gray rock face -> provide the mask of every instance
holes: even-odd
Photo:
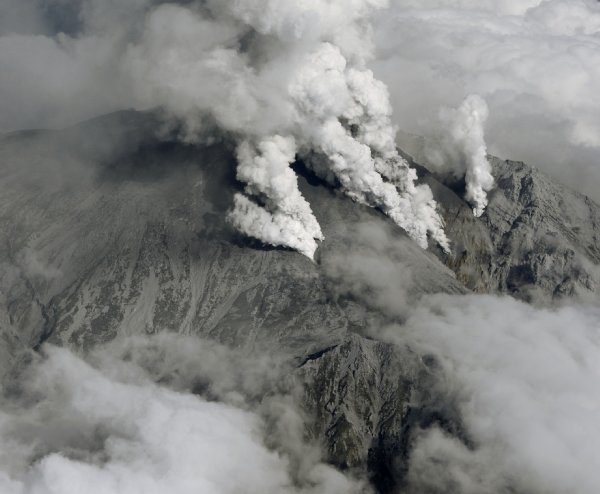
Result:
[[[472,291],[487,293],[508,293],[528,301],[546,301],[568,297],[598,300],[600,273],[597,266],[600,261],[599,243],[600,207],[588,198],[554,182],[539,171],[519,162],[505,161],[491,157],[497,187],[490,195],[490,203],[483,216],[477,219],[472,216],[469,206],[451,190],[430,177],[426,179],[435,191],[441,205],[454,252],[454,258],[441,258],[456,274],[458,279]]]
[[[314,263],[294,252],[266,247],[238,236],[223,219],[233,194],[241,186],[235,182],[232,154],[226,142],[194,147],[156,138],[160,125],[152,114],[125,112],[108,116],[65,131],[20,133],[0,138],[0,375],[4,375],[29,351],[47,340],[83,351],[121,335],[169,331],[201,335],[251,352],[276,351],[292,356],[300,363],[293,376],[303,385],[303,405],[314,419],[311,432],[322,441],[331,461],[342,468],[368,469],[378,490],[387,491],[401,478],[413,423],[428,419],[426,391],[433,372],[426,359],[405,349],[368,339],[364,330],[380,317],[377,304],[358,300],[327,270],[349,243],[353,225],[367,224],[383,234],[400,265],[419,273],[407,293],[408,302],[428,293],[502,292],[524,297],[598,296],[600,208],[590,200],[559,185],[523,164],[493,160],[498,187],[483,218],[475,219],[457,188],[449,188],[424,170],[422,179],[430,184],[441,206],[454,247],[454,257],[422,250],[378,212],[356,204],[319,183],[304,170],[300,185],[327,236]]]
[[[390,345],[362,338],[357,335],[349,335],[346,340],[317,358],[308,360],[301,368],[300,374],[306,384],[304,401],[315,417],[315,435],[325,439],[331,461],[342,467],[355,467],[367,463],[367,454],[375,438],[385,436],[400,438],[404,421],[411,401],[411,394],[417,381],[421,364],[417,356],[409,354],[401,356]]]
[[[497,289],[526,297],[532,291],[556,298],[577,296],[597,298],[600,279],[597,266],[600,261],[599,237],[600,207],[588,198],[559,185],[538,171],[521,163],[507,162],[493,159],[498,190],[492,198],[492,205],[484,220],[490,232],[495,248],[496,266],[491,273],[497,284]]]
[[[557,183],[538,170],[520,162],[506,161],[490,156],[496,187],[489,195],[489,205],[481,218],[474,218],[468,205],[462,198],[464,185],[450,178],[450,183],[422,169],[423,180],[429,183],[441,207],[446,224],[446,231],[452,242],[454,255],[450,257],[439,255],[440,259],[455,272],[458,280],[471,290],[481,293],[507,293],[527,301],[546,302],[566,297],[599,300],[600,272],[598,268],[600,261],[600,206],[587,197]],[[424,142],[418,138],[403,136],[401,140],[414,155],[426,161],[423,151]]]
[[[410,433],[412,428],[431,412],[422,391],[432,387],[434,371],[428,367],[427,360],[405,348],[367,339],[353,333],[335,347],[328,349],[317,357],[308,359],[298,371],[298,376],[304,384],[303,404],[315,420],[311,433],[324,442],[329,460],[341,469],[368,469],[371,481],[380,492],[391,490],[399,481],[406,470]]]

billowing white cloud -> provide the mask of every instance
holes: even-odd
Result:
[[[29,369],[18,398],[5,400],[0,408],[0,491],[6,494],[76,494],[83,490],[93,494],[178,493],[271,493],[364,492],[364,485],[320,462],[318,450],[303,441],[304,425],[291,400],[282,396],[266,399],[263,411],[249,409],[249,404],[239,397],[237,406],[218,401],[209,401],[190,392],[185,386],[202,376],[220,399],[235,403],[236,395],[252,388],[236,380],[247,370],[251,377],[268,369],[243,358],[238,359],[236,373],[232,352],[207,342],[205,349],[198,340],[179,341],[176,337],[165,337],[155,342],[146,339],[127,341],[96,353],[93,366],[63,349],[48,347],[44,359]],[[179,376],[184,368],[190,372],[188,384],[180,380],[171,384],[177,391],[155,384],[144,369],[147,365],[155,379]],[[190,358],[190,348],[195,352],[195,358]],[[195,360],[205,356],[205,364]]]
[[[266,206],[262,208],[240,194],[236,195],[234,208],[229,216],[232,223],[242,232],[252,237],[262,239],[273,245],[283,245],[292,247],[312,259],[318,246],[316,240],[323,240],[323,235],[309,204],[298,189],[297,176],[289,166],[295,161],[297,151],[295,141],[292,137],[285,138],[277,135],[260,141],[257,146],[245,140],[238,146],[237,155],[238,163],[237,178],[247,184],[246,191],[249,195],[263,197]]]
[[[294,178],[288,166],[297,155],[304,156],[317,174],[337,185],[353,199],[381,209],[422,246],[427,247],[429,235],[448,250],[448,244],[435,203],[427,187],[415,185],[416,176],[396,151],[387,89],[363,64],[371,57],[368,24],[368,12],[384,3],[364,0],[351,3],[310,1],[295,3],[262,1],[215,3],[210,19],[185,7],[163,6],[153,11],[140,43],[130,45],[127,60],[143,96],[149,103],[160,104],[187,123],[189,136],[192,140],[206,113],[212,114],[223,128],[241,135],[244,141],[238,150],[244,168],[253,163],[254,176],[238,172],[238,177],[248,184],[246,193],[266,195],[265,207],[238,196],[231,220],[240,230],[267,243],[292,247],[312,258],[322,234],[309,208],[295,186],[285,205],[273,197],[287,195]],[[283,175],[265,175],[288,168],[287,186],[277,192],[274,187]],[[270,183],[268,194],[254,181],[260,168],[264,184]],[[287,148],[266,156],[265,150],[274,146]],[[250,153],[248,146],[258,149]],[[288,143],[294,140],[294,150]]]
[[[291,89],[293,97],[299,106],[302,117],[301,122],[309,147],[323,154],[328,159],[318,160],[311,165],[317,174],[342,188],[353,199],[379,208],[407,232],[423,248],[427,247],[429,235],[447,251],[449,246],[435,202],[428,186],[415,186],[416,174],[399,155],[394,142],[395,130],[391,123],[391,110],[387,90],[384,85],[375,79],[371,71],[350,67],[338,47],[325,42],[302,63]]]
[[[354,199],[382,210],[424,248],[430,237],[448,251],[448,243],[435,202],[427,186],[415,186],[416,175],[396,151],[389,96],[386,88],[365,65],[374,56],[369,19],[373,11],[388,5],[385,0],[275,2],[271,0],[207,2],[201,5],[129,0],[122,5],[103,6],[90,0],[80,3],[80,32],[76,35],[0,37],[0,61],[6,58],[9,75],[0,84],[12,95],[29,102],[29,91],[41,100],[31,102],[35,110],[27,113],[34,122],[43,114],[53,115],[48,124],[90,112],[92,108],[113,109],[120,106],[150,107],[161,106],[171,116],[184,123],[184,139],[195,141],[209,117],[239,143],[238,156],[243,158],[245,171],[252,162],[254,174],[238,173],[252,199],[238,196],[230,219],[242,232],[270,244],[291,247],[312,258],[323,235],[307,204],[294,184],[295,178],[289,166],[299,155],[324,179],[329,179]],[[45,83],[43,77],[33,78],[30,90],[18,83],[35,54],[34,70],[50,70],[56,80],[54,84]],[[8,97],[6,125],[17,118],[19,110]],[[264,153],[274,145],[286,147],[279,152]],[[63,64],[64,70],[53,72],[53,64]],[[293,189],[283,204],[276,196],[282,197]],[[293,149],[280,138],[295,142]],[[248,146],[256,148],[249,157]],[[256,180],[260,171],[262,184]]]
[[[508,492],[557,493],[572,491],[584,494],[596,492],[600,479],[600,427],[597,420],[600,403],[598,384],[600,377],[600,309],[579,307],[566,307],[555,309],[538,309],[510,299],[487,296],[451,297],[438,296],[425,301],[411,316],[404,327],[390,330],[388,336],[436,358],[439,364],[440,394],[458,407],[467,444],[439,429],[426,430],[418,437],[412,457],[409,476],[414,492]]]
[[[457,109],[442,109],[441,114],[441,131],[438,139],[428,145],[434,147],[425,151],[431,163],[443,170],[449,170],[460,178],[464,177],[466,185],[466,198],[473,207],[473,212],[476,217],[481,217],[488,203],[487,194],[494,186],[491,163],[488,161],[484,127],[489,115],[488,106],[483,99],[476,95],[469,95]]]

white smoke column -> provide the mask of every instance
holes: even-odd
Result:
[[[354,111],[347,112],[346,116],[355,127],[358,140],[371,148],[374,154],[375,168],[382,176],[396,185],[403,197],[408,197],[414,221],[406,221],[399,223],[422,246],[427,244],[426,237],[428,233],[447,253],[449,250],[449,242],[445,234],[443,222],[437,210],[437,205],[428,186],[415,184],[417,177],[415,170],[411,169],[407,161],[399,155],[395,142],[396,130],[391,121],[392,111],[388,89],[384,83],[375,79],[374,74],[369,70],[349,69],[348,74],[348,84],[356,103]]]
[[[323,236],[307,202],[299,192],[296,178],[290,166],[298,154],[321,177],[338,186],[352,199],[382,210],[425,249],[430,237],[449,250],[442,223],[429,187],[415,185],[416,175],[396,152],[388,91],[365,66],[373,54],[368,17],[374,9],[387,6],[387,0],[316,0],[288,1],[272,0],[218,1],[204,2],[203,7],[165,5],[157,7],[148,17],[140,40],[128,48],[125,69],[132,72],[140,95],[150,105],[160,105],[186,124],[188,138],[193,140],[202,127],[205,115],[209,113],[221,128],[232,132],[238,140],[239,179],[246,184],[245,195],[238,194],[229,217],[234,226],[244,233],[272,245],[290,247],[311,258]]]
[[[391,109],[385,85],[375,80],[371,71],[351,68],[339,48],[329,43],[322,43],[315,52],[308,55],[301,65],[290,91],[300,113],[300,125],[304,126],[303,134],[308,148],[323,154],[327,159],[321,160],[313,167],[320,176],[339,183],[344,191],[353,199],[380,209],[407,232],[423,249],[428,246],[428,233],[447,251],[450,247],[443,231],[443,223],[438,213],[429,188],[425,186],[415,187],[416,174],[399,155],[394,144],[395,131],[390,121]]]
[[[472,204],[474,217],[481,217],[488,203],[487,194],[494,186],[494,180],[491,173],[492,168],[487,158],[487,148],[484,135],[484,126],[489,115],[489,111],[486,102],[480,97],[476,95],[469,95],[457,109],[443,112],[443,118],[449,126],[448,130],[452,142],[457,148],[466,167],[466,199]]]
[[[309,205],[298,188],[297,177],[290,167],[296,157],[296,145],[293,137],[282,137],[278,135],[261,140],[256,146],[245,140],[238,146],[237,155],[238,162],[237,177],[240,181],[247,183],[246,192],[264,199],[266,207],[262,207],[240,194],[235,194],[234,207],[229,218],[233,225],[246,235],[260,239],[272,245],[282,245],[291,247],[312,259],[317,248],[317,240],[322,240],[323,236],[319,225]]]

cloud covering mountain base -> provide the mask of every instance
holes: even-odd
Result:
[[[306,429],[311,419],[305,415],[294,391],[280,379],[292,370],[282,355],[254,356],[200,339],[168,335],[122,339],[95,350],[85,360],[64,349],[48,346],[7,390],[0,404],[0,489],[8,494],[78,492],[84,487],[94,493],[174,492],[185,493],[200,489],[214,493],[253,492],[328,493],[371,492],[366,482],[327,466],[318,445],[306,440]],[[428,392],[440,409],[457,409],[460,435],[438,424],[412,431],[408,471],[404,481],[407,492],[459,493],[502,492],[560,493],[569,490],[592,494],[598,485],[600,429],[596,419],[600,404],[597,382],[600,377],[600,311],[587,307],[535,308],[506,297],[433,295],[410,305],[405,302],[411,282],[410,267],[396,265],[382,252],[371,258],[365,271],[345,269],[340,261],[326,267],[335,276],[340,289],[361,298],[391,319],[401,319],[405,322],[370,328],[371,336],[411,350],[429,361],[436,383]],[[394,265],[405,281],[391,286],[386,277],[369,274],[387,272]]]
[[[322,463],[318,447],[305,441],[305,422],[291,395],[274,394],[255,404],[246,398],[277,376],[277,362],[248,358],[218,345],[193,339],[165,335],[153,339],[140,338],[117,342],[97,351],[86,361],[64,349],[47,346],[42,357],[26,370],[15,397],[4,397],[0,407],[0,491],[5,494],[76,494],[83,490],[95,494],[173,493],[178,494],[195,492],[218,493],[337,493],[368,492],[367,485]],[[205,388],[205,397],[191,393],[201,385]]]
[[[599,481],[600,461],[597,446],[600,442],[600,428],[596,419],[600,404],[598,385],[600,371],[600,310],[574,306],[555,309],[537,309],[508,298],[478,296],[451,298],[441,296],[426,301],[409,319],[405,327],[389,330],[388,337],[412,341],[412,347],[421,353],[435,356],[443,371],[438,393],[452,400],[459,409],[465,429],[466,440],[459,439],[436,427],[418,434],[413,450],[409,480],[415,492],[503,493],[508,492],[557,493],[572,491],[591,494],[596,491]]]
[[[597,414],[600,409],[600,308],[567,302],[559,307],[534,307],[507,297],[484,295],[451,296],[445,295],[424,296],[416,303],[411,296],[420,273],[395,259],[385,232],[372,223],[353,225],[355,242],[328,259],[324,268],[335,281],[336,290],[362,301],[396,323],[373,325],[368,332],[369,337],[403,347],[407,346],[428,362],[437,385],[418,394],[434,396],[429,406],[442,411],[442,420],[415,431],[412,436],[405,490],[411,493],[561,493],[567,491],[593,494],[599,482],[600,458],[597,449],[600,439]]]

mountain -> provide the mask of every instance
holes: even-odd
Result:
[[[46,341],[82,352],[120,336],[170,331],[201,336],[253,353],[269,352],[287,355],[295,363],[287,378],[300,385],[303,407],[312,419],[309,432],[323,443],[330,462],[344,469],[367,471],[378,490],[385,493],[401,482],[413,428],[438,424],[454,432],[461,428],[452,410],[440,405],[428,390],[437,372],[435,362],[413,350],[374,340],[367,329],[376,321],[402,320],[402,306],[373,294],[372,299],[356,297],[352,281],[340,276],[336,267],[352,258],[355,248],[376,258],[380,248],[392,254],[398,270],[385,273],[400,288],[407,285],[405,305],[429,294],[506,293],[538,304],[568,296],[598,300],[600,284],[600,207],[589,199],[560,185],[526,164],[491,158],[497,185],[484,216],[476,219],[462,196],[462,185],[419,167],[420,179],[430,185],[442,211],[453,252],[450,256],[433,246],[425,252],[380,212],[355,203],[319,181],[300,163],[295,164],[301,187],[326,235],[314,262],[294,252],[266,246],[238,235],[224,217],[240,184],[236,182],[232,147],[225,137],[200,145],[181,143],[163,128],[157,113],[127,111],[109,115],[60,131],[27,131],[0,137],[0,373],[8,383],[11,373]],[[349,247],[359,230],[364,244]]]
[[[469,207],[461,197],[465,186],[452,177],[441,178],[420,166],[422,179],[431,186],[440,205],[447,225],[446,230],[453,243],[454,257],[439,257],[457,274],[457,279],[469,289],[481,293],[505,293],[530,302],[547,302],[567,297],[597,300],[600,278],[597,266],[600,262],[599,233],[600,207],[589,198],[558,183],[537,169],[522,163],[489,156],[497,186],[489,195],[489,205],[481,218],[474,218]],[[425,151],[427,140],[407,134],[399,134],[399,143],[404,146],[410,161],[422,163],[434,170],[428,163]]]

